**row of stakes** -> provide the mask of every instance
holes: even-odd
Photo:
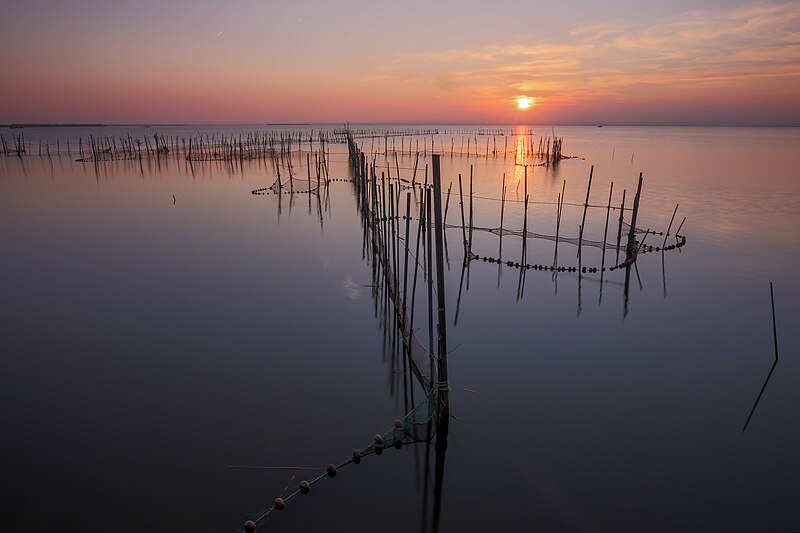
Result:
[[[577,272],[578,267],[565,267],[542,265],[536,264],[532,265],[509,261],[506,261],[506,265],[510,267],[563,272]],[[583,273],[594,273],[600,271],[605,272],[606,270],[613,271],[620,268],[625,268],[633,264],[634,260],[628,260],[618,265],[607,268],[603,267],[580,267]],[[262,195],[275,194],[269,186],[251,190],[251,195]],[[413,216],[400,215],[393,217],[380,217],[378,221],[399,220],[414,220]],[[662,247],[656,246],[644,246],[638,253],[658,252],[662,251]],[[663,247],[663,251],[667,251],[682,247],[686,243],[686,238],[678,236],[682,239],[678,244]],[[486,261],[493,263],[501,263],[501,260],[489,257],[483,257],[475,255],[474,259]],[[282,194],[310,194],[313,190],[303,190],[301,191],[281,191]],[[353,179],[333,178],[328,180],[328,183],[333,182],[352,182]],[[650,232],[655,235],[663,236],[665,232]]]
[[[340,464],[339,467],[332,463],[327,465],[325,475],[311,481],[303,480],[299,483],[299,493],[307,496],[310,492],[312,483],[324,477],[334,478],[337,474],[337,468],[340,468],[350,463],[360,464],[362,457],[366,454],[362,451],[371,448],[376,455],[382,455],[384,448],[384,437],[380,434],[375,434],[372,444],[361,450],[357,449],[353,450],[351,458]],[[284,510],[286,506],[286,499],[279,497],[274,500],[273,507],[266,511],[262,517],[274,509],[280,511]],[[243,524],[243,530],[248,533],[253,533],[259,527],[255,520],[249,519]],[[403,428],[403,421],[398,419],[394,421],[394,431],[397,432]],[[395,449],[402,449],[403,443],[402,439],[395,438],[393,445]]]

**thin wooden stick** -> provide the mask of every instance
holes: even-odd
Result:
[[[676,204],[676,206],[672,216],[666,233],[665,232],[664,240],[662,246],[662,252],[664,251],[664,247],[666,246],[667,239],[676,215],[679,205],[680,204]]]
[[[762,396],[778,362],[778,349],[776,325],[774,301],[773,284],[774,283],[770,282],[770,290],[772,313],[773,330],[774,350],[775,359],[758,396],[742,429],[742,433],[744,433]]]
[[[608,202],[607,209],[607,213],[605,223],[604,236],[602,253],[601,262],[601,277],[604,270],[604,263],[606,251],[607,235],[609,219],[610,215],[611,203],[613,191],[613,182],[611,182]]]

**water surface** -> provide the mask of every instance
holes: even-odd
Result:
[[[228,465],[321,466],[342,460],[418,402],[423,393],[403,371],[379,302],[373,298],[371,266],[362,253],[362,232],[351,183],[332,182],[326,203],[313,196],[251,195],[251,190],[273,184],[276,169],[269,161],[188,163],[177,157],[86,164],[66,155],[0,157],[0,328],[1,462],[0,530],[19,531],[36,528],[93,531],[231,531],[308,473],[224,468]],[[461,229],[448,229],[447,301],[452,413],[441,494],[433,494],[433,453],[426,478],[426,446],[411,446],[352,466],[270,519],[264,531],[383,530],[751,531],[797,529],[800,518],[795,499],[800,489],[800,425],[793,409],[799,402],[796,327],[800,250],[797,128],[601,128],[532,128],[537,135],[563,135],[565,154],[577,156],[554,167],[528,167],[529,230],[554,233],[557,197],[565,183],[565,202],[582,205],[592,164],[591,205],[606,205],[611,181],[615,206],[625,188],[629,205],[640,171],[644,179],[639,227],[665,232],[676,204],[689,243],[679,251],[641,256],[625,297],[624,272],[583,276],[527,271],[521,295],[519,270],[478,261],[462,274]],[[447,222],[459,224],[458,173],[466,190],[472,165],[475,226],[498,226],[502,188],[506,185],[505,227],[522,228],[525,168],[515,154],[490,154],[505,137],[471,135],[481,156],[448,154],[464,135],[441,125],[433,146],[441,154],[444,186],[453,183]],[[423,176],[431,148],[417,159],[408,153],[408,140],[430,145],[431,137],[395,139],[394,153],[374,156],[386,173]],[[773,361],[769,282],[774,281],[781,358],[746,434],[740,431]],[[25,129],[28,142],[111,132]],[[330,145],[330,177],[349,178],[345,145]],[[597,207],[587,213],[586,239],[602,240],[606,211]],[[553,242],[531,240],[528,263],[552,263]],[[472,252],[496,257],[499,238],[477,232]],[[583,209],[568,204],[561,235],[576,237]],[[522,241],[506,235],[502,256],[518,262]],[[190,135],[199,128],[159,127],[163,135]],[[575,247],[563,246],[558,256],[576,264]],[[238,134],[260,128],[230,127],[203,130]],[[599,265],[600,250],[589,248],[583,261]],[[367,153],[380,150],[381,141],[360,141]],[[522,136],[509,136],[514,149]]]

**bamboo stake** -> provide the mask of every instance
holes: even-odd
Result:
[[[409,329],[409,335],[413,335],[413,329],[415,309],[417,279],[419,267],[419,253],[422,230],[426,219],[425,214],[425,197],[423,194],[420,199],[421,203],[419,210],[419,219],[414,259],[414,272],[412,286],[412,292],[410,310]]]
[[[604,236],[602,253],[601,262],[601,277],[605,269],[604,267],[604,263],[606,251],[607,233],[610,214],[612,196],[613,192],[613,182],[611,182],[608,202],[607,209],[607,213],[605,223]]]
[[[404,331],[408,328],[408,324],[406,320],[407,316],[407,304],[408,274],[409,246],[409,238],[411,214],[410,212],[411,204],[411,193],[407,191],[406,200],[406,214],[405,237],[404,270],[403,273],[403,298],[402,321]],[[411,333],[409,329],[409,336]]]
[[[619,264],[619,258],[621,243],[622,229],[624,218],[625,205],[626,195],[626,189],[623,189],[623,194],[620,209],[619,225],[618,230],[616,249],[616,264]]]
[[[469,247],[470,257],[472,254],[471,249],[472,251],[473,229],[473,165],[470,165],[469,200]]]
[[[555,246],[553,268],[557,267],[557,256],[559,240],[560,226],[561,219],[565,194],[565,179],[562,182],[562,190],[558,198],[557,217]]]
[[[684,223],[685,223],[686,217],[684,217],[675,234],[676,238],[676,242],[678,242],[678,237],[680,234],[680,230],[681,230]]]
[[[461,174],[459,174],[459,198],[462,226],[462,232],[463,244],[465,252],[465,262],[466,260],[466,251],[467,239],[465,225],[465,220],[463,200],[463,196],[462,179]]]
[[[449,206],[450,197],[452,185],[452,180],[449,184],[447,194],[445,206],[444,217],[443,224],[447,225],[446,224],[447,215]]]
[[[433,259],[432,232],[432,188],[426,188],[426,223],[427,259],[427,266],[426,270],[428,294],[428,319],[429,341],[429,353],[431,364],[431,376],[434,377],[434,361],[435,357],[433,315],[433,272],[432,263]]]
[[[584,231],[586,217],[592,181],[594,165],[592,165],[590,169],[590,174],[587,189],[586,199],[585,201],[581,225],[579,235],[578,251],[577,255],[579,262],[579,269],[582,263],[582,239]]]
[[[432,154],[433,167],[434,211],[436,233],[435,237],[437,251],[436,258],[437,280],[438,318],[438,363],[437,390],[442,411],[440,416],[449,417],[448,351],[447,353],[445,282],[444,277],[443,235],[441,189],[440,162],[440,154]]]
[[[666,234],[665,232],[664,240],[662,246],[662,254],[667,243],[666,242],[674,220],[676,214],[679,206],[677,203],[671,219]]]
[[[501,206],[500,227],[500,231],[499,235],[500,239],[498,259],[502,257],[503,230],[504,216],[504,208],[506,193],[507,188],[505,182],[505,173],[503,173],[503,177],[501,197]]]
[[[637,192],[634,198],[634,200],[629,237],[628,245],[626,251],[626,259],[630,259],[634,250],[635,232],[637,219],[643,179],[643,173],[640,173],[637,188]]]

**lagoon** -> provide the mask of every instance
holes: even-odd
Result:
[[[526,171],[531,232],[554,233],[558,194],[565,190],[564,236],[577,237],[591,167],[593,179],[590,205],[605,206],[612,180],[616,206],[625,188],[629,205],[640,172],[644,175],[639,227],[665,232],[677,203],[686,247],[640,256],[627,290],[620,270],[604,276],[527,271],[521,295],[519,270],[475,260],[462,273],[461,229],[449,228],[446,289],[452,415],[440,492],[433,489],[434,453],[421,444],[367,458],[270,517],[262,531],[381,530],[464,531],[793,530],[800,521],[795,495],[800,492],[800,432],[797,352],[800,248],[800,130],[796,128],[360,125],[365,130],[436,130],[436,134],[357,140],[382,172],[422,176],[432,148],[441,155],[444,188],[453,183],[447,223],[460,225],[457,182],[473,173],[475,227],[494,227],[499,223],[502,191],[506,185],[505,227],[522,229]],[[331,181],[324,202],[311,195],[251,194],[274,184],[278,172],[272,160],[190,162],[174,155],[140,160],[76,162],[76,154],[40,156],[31,148],[26,156],[0,156],[0,398],[1,530],[18,532],[32,527],[89,531],[234,531],[308,473],[304,471],[228,467],[233,465],[320,467],[345,458],[410,410],[424,395],[404,367],[380,296],[376,297],[352,183]],[[24,128],[29,146],[82,137],[237,135],[258,131],[320,133],[340,126],[110,126],[102,128]],[[525,145],[553,135],[563,138],[566,158],[557,165],[533,166]],[[774,360],[769,283],[773,283],[780,358],[746,433],[741,430]],[[330,178],[350,179],[346,144],[327,144]],[[532,239],[527,252],[530,263],[553,262],[553,241]],[[606,209],[590,208],[584,238],[602,241]],[[472,250],[480,256],[498,256],[499,237],[478,232]],[[503,256],[519,261],[521,238],[503,236]],[[291,155],[294,172],[305,177],[306,152]],[[575,247],[562,246],[558,256],[575,263]],[[600,249],[591,248],[583,260],[599,264]],[[648,236],[648,245],[661,245],[662,237]],[[20,131],[1,129],[7,140]]]

